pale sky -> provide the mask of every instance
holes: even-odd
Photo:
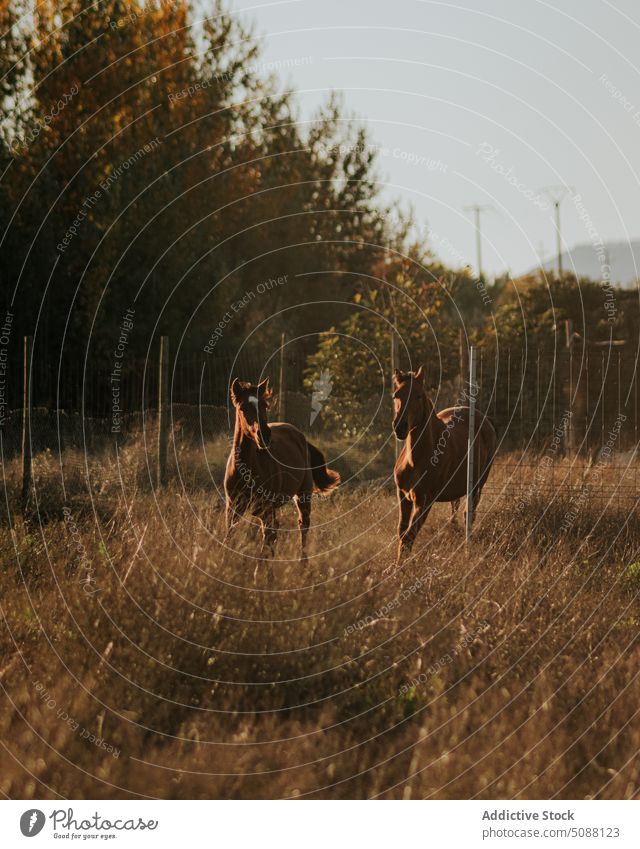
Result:
[[[476,263],[474,228],[466,206],[477,203],[493,207],[483,215],[483,262],[485,273],[521,272],[536,264],[543,244],[545,259],[555,252],[555,229],[552,213],[537,194],[545,186],[564,183],[580,194],[579,202],[568,196],[563,204],[562,235],[567,247],[599,240],[623,241],[640,236],[640,50],[640,5],[637,0],[460,0],[456,3],[421,0],[233,0],[231,8],[256,21],[265,61],[281,67],[282,83],[297,90],[303,121],[332,90],[343,92],[347,109],[368,125],[373,142],[383,150],[378,162],[386,193],[413,204],[419,224],[433,231],[432,246],[441,257],[455,265]]]

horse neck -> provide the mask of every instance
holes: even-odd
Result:
[[[439,421],[435,413],[435,409],[431,401],[424,391],[421,398],[421,410],[409,421],[409,430],[408,439],[410,443],[412,454],[416,451],[423,449],[430,450],[440,437],[440,430],[438,426]]]

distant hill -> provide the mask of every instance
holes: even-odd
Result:
[[[628,242],[610,242],[605,244],[605,249],[608,253],[611,270],[611,282],[626,288],[634,287],[640,276],[640,240],[633,240]],[[563,269],[568,272],[573,272],[578,276],[588,277],[597,280],[602,279],[602,273],[601,264],[596,251],[591,244],[582,244],[574,247],[567,253],[563,253]],[[555,257],[545,261],[543,268],[547,271],[555,271],[557,267],[557,260]],[[529,273],[533,273],[538,269],[531,269]]]

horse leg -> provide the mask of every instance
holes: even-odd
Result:
[[[420,529],[426,520],[433,505],[433,501],[427,501],[425,502],[416,502],[411,518],[410,524],[400,543],[399,562],[402,556],[410,553],[417,535]]]
[[[234,504],[229,497],[227,498],[225,506],[225,535],[222,541],[224,545],[227,543],[231,535],[233,528],[237,525],[244,510],[244,508],[239,504]]]
[[[482,492],[482,487],[478,487],[480,488],[474,490],[472,494],[473,501],[472,526],[475,520]],[[465,507],[464,516],[465,528],[466,526],[467,506]]]
[[[271,557],[273,556],[277,537],[278,524],[275,507],[269,507],[268,509],[263,510],[256,514],[260,519],[262,527],[263,543],[262,550],[268,549]]]
[[[275,506],[262,507],[253,511],[253,515],[259,519],[262,533],[262,545],[260,555],[262,559],[267,552],[268,557],[273,557],[275,552],[275,544],[277,536],[278,525]],[[259,559],[256,564],[254,572],[254,583],[257,585],[263,561]],[[266,576],[269,583],[273,580],[273,571],[269,560],[267,558],[266,569]]]
[[[301,562],[306,562],[306,543],[310,524],[311,504],[311,493],[300,493],[295,499],[298,512],[298,525],[300,530],[301,552],[300,558]]]
[[[398,491],[399,514],[398,535],[399,542],[397,562],[399,564],[404,553],[404,539],[410,524],[414,504],[403,492]]]

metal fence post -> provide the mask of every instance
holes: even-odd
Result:
[[[390,345],[390,358],[391,374],[393,375],[398,367],[399,369],[399,364],[397,338],[395,324],[391,324]],[[394,440],[395,452],[395,458],[398,459],[400,452],[400,444],[398,440]],[[393,376],[391,386],[393,387]]]
[[[278,414],[281,421],[286,421],[287,410],[286,407],[286,359],[285,354],[286,338],[286,334],[284,331],[281,336],[280,357],[279,393],[278,400]]]
[[[169,336],[162,336],[160,341],[159,374],[158,417],[158,441],[157,464],[157,484],[159,488],[165,486],[167,481],[167,471],[166,467],[168,436],[168,420],[169,416],[168,401],[169,344]]]
[[[476,396],[477,392],[476,381],[476,347],[471,345],[469,353],[469,412],[468,435],[467,470],[466,503],[466,543],[469,544],[471,538],[473,518],[474,459],[475,415]]]
[[[566,452],[573,457],[575,444],[574,435],[573,410],[573,396],[574,392],[573,385],[573,362],[574,336],[573,321],[570,319],[565,319],[565,343],[568,351],[569,369],[568,398],[567,408],[569,413],[567,420],[566,447]]]
[[[468,359],[468,352],[466,335],[464,327],[460,327],[458,333],[458,340],[459,350],[458,354],[459,358],[459,396],[461,399],[464,397],[465,385],[467,373]]]
[[[23,513],[26,510],[30,491],[32,466],[31,437],[31,372],[32,336],[25,336],[23,350],[23,403],[22,426],[22,487],[21,500]]]

